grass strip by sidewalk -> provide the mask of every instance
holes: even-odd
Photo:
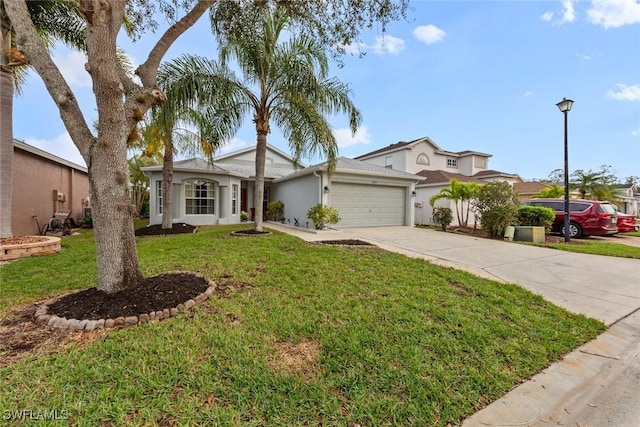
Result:
[[[201,227],[197,234],[138,239],[138,251],[146,276],[170,270],[194,270],[216,281],[240,281],[251,286],[210,300],[206,304],[172,319],[110,332],[86,345],[70,345],[51,355],[24,359],[1,368],[0,412],[19,409],[68,411],[68,422],[77,425],[329,425],[454,425],[605,329],[600,322],[570,313],[517,286],[503,284],[375,248],[317,246],[280,233],[250,238],[229,236],[238,226]],[[96,271],[92,233],[64,238],[64,250],[58,255],[21,260],[1,267],[4,312],[15,304],[92,286]]]

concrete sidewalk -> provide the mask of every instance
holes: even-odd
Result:
[[[428,260],[441,265],[465,270],[480,276],[504,282],[518,284],[568,310],[603,321],[610,328],[595,340],[586,344],[465,421],[464,426],[523,426],[546,425],[613,426],[640,426],[640,293],[640,260],[570,253],[562,251],[417,228],[403,227],[366,228],[313,232],[269,223],[265,226],[295,235],[307,241],[338,239],[362,239],[385,249]]]

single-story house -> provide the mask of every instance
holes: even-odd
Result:
[[[29,235],[40,235],[56,211],[70,211],[69,217],[77,222],[90,212],[89,181],[87,168],[68,161],[18,140],[14,139],[11,220],[12,233],[16,236]]]
[[[413,211],[415,183],[421,178],[409,173],[392,170],[352,159],[338,158],[334,173],[329,176],[326,163],[308,167],[297,164],[289,155],[268,144],[265,169],[265,193],[262,210],[272,201],[279,200],[283,202],[285,223],[293,225],[298,221],[298,226],[313,228],[306,216],[308,209],[319,203],[337,208],[341,219],[336,227],[356,227],[398,225],[412,226],[414,222]],[[256,208],[253,198],[255,183],[255,148],[250,148],[215,158],[212,164],[202,159],[190,159],[175,162],[173,178],[173,221],[196,225],[232,224],[241,222],[240,211],[254,213]],[[150,178],[150,224],[162,223],[162,165],[141,168]]]

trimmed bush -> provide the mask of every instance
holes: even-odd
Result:
[[[447,207],[435,207],[433,210],[432,221],[440,225],[442,229],[442,231],[446,231],[446,229],[451,223],[453,219],[453,215],[451,209]]]
[[[555,219],[555,212],[551,208],[539,206],[529,206],[523,205],[518,208],[517,217],[517,225],[528,226],[542,226],[548,229],[551,227]]]
[[[274,221],[278,221],[279,220],[283,217],[284,211],[284,205],[282,201],[278,200],[277,201],[273,201],[268,204],[267,209],[267,214],[272,217]]]
[[[321,204],[317,204],[308,210],[307,214],[307,218],[313,221],[315,229],[323,229],[329,224],[334,224],[340,221],[337,209],[333,207],[325,206]]]
[[[509,183],[496,181],[481,186],[476,195],[476,210],[480,215],[480,221],[483,228],[492,238],[498,238],[504,235],[504,231],[506,227],[515,222],[518,210],[520,204],[518,195]]]

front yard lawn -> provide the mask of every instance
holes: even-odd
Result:
[[[0,411],[56,411],[72,425],[266,425],[270,426],[317,425],[454,425],[606,329],[602,323],[568,312],[515,285],[506,285],[375,248],[310,244],[281,233],[255,237],[234,237],[229,234],[240,226],[201,227],[197,234],[138,239],[138,249],[145,276],[173,270],[195,271],[219,283],[229,282],[227,290],[173,319],[106,331],[68,333],[68,340],[53,348],[39,350],[34,342],[32,354],[0,364]],[[97,268],[91,232],[63,239],[64,251],[55,255],[21,260],[0,267],[2,295],[0,338],[16,304],[29,304],[60,293],[93,286]],[[16,350],[0,343],[0,360]]]

